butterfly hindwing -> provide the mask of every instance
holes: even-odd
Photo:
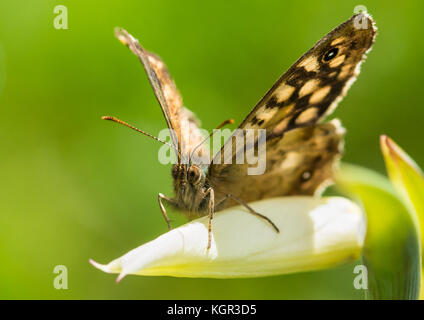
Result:
[[[222,170],[210,176],[210,182],[214,187],[217,200],[224,198],[227,193],[233,194],[247,202],[280,196],[295,195],[314,195],[331,182],[332,174],[335,165],[341,156],[343,149],[343,137],[345,131],[338,120],[295,129],[286,133],[283,138],[279,136],[266,142],[267,152],[259,155],[258,161],[266,161],[266,171],[260,175],[246,175],[248,164],[228,165],[212,165],[210,169],[221,166]],[[229,200],[219,209],[237,204],[236,202]]]

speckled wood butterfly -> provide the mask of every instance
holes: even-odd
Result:
[[[358,75],[360,65],[373,43],[377,32],[372,19],[366,12],[355,15],[322,38],[284,73],[247,116],[238,129],[266,129],[266,152],[260,155],[266,162],[266,171],[260,175],[248,175],[249,164],[227,163],[223,161],[224,154],[230,154],[234,160],[238,152],[247,152],[248,146],[234,146],[231,138],[225,142],[220,152],[214,156],[211,165],[192,161],[192,151],[208,154],[209,150],[200,144],[205,140],[200,132],[198,120],[189,110],[183,107],[180,95],[164,64],[160,58],[144,49],[128,32],[120,28],[116,32],[117,36],[141,61],[160,104],[168,126],[172,133],[170,146],[176,151],[177,163],[172,166],[172,174],[176,198],[170,198],[162,194],[158,196],[160,208],[170,228],[170,223],[163,204],[164,201],[181,211],[190,219],[209,214],[209,234],[207,248],[211,246],[211,224],[214,212],[240,203],[251,213],[261,218],[279,233],[278,229],[271,220],[255,211],[246,203],[272,197],[294,195],[311,195],[319,193],[331,180],[333,169],[342,152],[344,131],[338,120],[322,122],[335,108]],[[107,116],[102,119],[115,121],[130,127],[163,143],[168,144],[114,117]],[[183,162],[183,158],[188,158],[189,162]],[[189,140],[191,143],[180,143]]]

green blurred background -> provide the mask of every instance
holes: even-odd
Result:
[[[390,135],[420,164],[424,164],[424,150],[421,142],[424,112],[422,65],[423,51],[422,23],[423,1],[298,1],[146,1],[91,2],[80,0],[42,1],[0,1],[0,174],[0,298],[107,299],[285,299],[354,299],[363,297],[363,293],[353,288],[353,267],[360,261],[331,270],[257,279],[220,280],[130,276],[117,285],[114,276],[100,272],[89,265],[88,258],[105,263],[167,231],[157,203],[157,192],[172,195],[170,169],[158,163],[157,154],[160,145],[149,139],[100,119],[101,115],[110,114],[118,116],[155,135],[166,125],[145,74],[137,59],[113,37],[113,28],[121,25],[139,39],[146,48],[159,54],[167,64],[188,106],[203,120],[203,126],[210,131],[222,120],[233,117],[238,123],[282,73],[323,35],[351,16],[356,5],[365,5],[378,23],[379,35],[359,78],[335,113],[348,130],[344,160],[385,172],[377,138],[383,133]],[[55,265],[66,265],[69,271],[68,290],[56,290],[53,286]],[[56,30],[53,26],[55,5],[65,5],[68,9],[69,30]],[[185,222],[181,215],[171,213],[176,225]]]

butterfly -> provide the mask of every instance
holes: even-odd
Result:
[[[305,195],[320,194],[324,187],[331,183],[333,172],[343,151],[343,138],[345,130],[337,119],[327,122],[323,121],[336,107],[358,75],[360,66],[374,43],[376,28],[373,20],[369,14],[362,12],[353,16],[327,34],[289,68],[256,105],[238,127],[239,131],[262,129],[265,133],[266,151],[258,155],[266,164],[263,174],[253,175],[249,174],[250,163],[237,163],[237,155],[244,154],[250,149],[255,148],[256,144],[233,144],[234,136],[228,139],[217,154],[212,156],[213,162],[206,164],[194,159],[194,153],[209,156],[209,150],[201,144],[206,140],[200,130],[200,123],[193,113],[183,106],[182,99],[163,61],[156,55],[147,51],[125,29],[116,29],[116,35],[139,59],[144,67],[171,133],[171,143],[163,141],[112,116],[106,116],[102,119],[118,122],[170,146],[176,152],[177,162],[171,166],[175,199],[159,193],[158,198],[159,206],[170,230],[171,226],[164,204],[168,204],[184,213],[188,219],[209,215],[207,249],[211,246],[212,219],[215,212],[239,204],[279,232],[278,228],[272,221],[249,206],[250,202],[278,196]],[[235,161],[224,161],[226,156]]]

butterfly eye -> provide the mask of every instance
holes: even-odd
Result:
[[[194,166],[190,166],[189,170],[188,171],[188,179],[191,183],[195,184],[199,182],[201,177],[200,172],[198,168],[199,167]]]
[[[327,62],[331,60],[335,57],[336,57],[339,51],[339,49],[337,48],[333,48],[329,50],[328,50],[323,57],[323,59],[326,63]]]
[[[179,174],[179,171],[177,166],[175,164],[172,168],[172,177],[175,179],[177,179]]]

